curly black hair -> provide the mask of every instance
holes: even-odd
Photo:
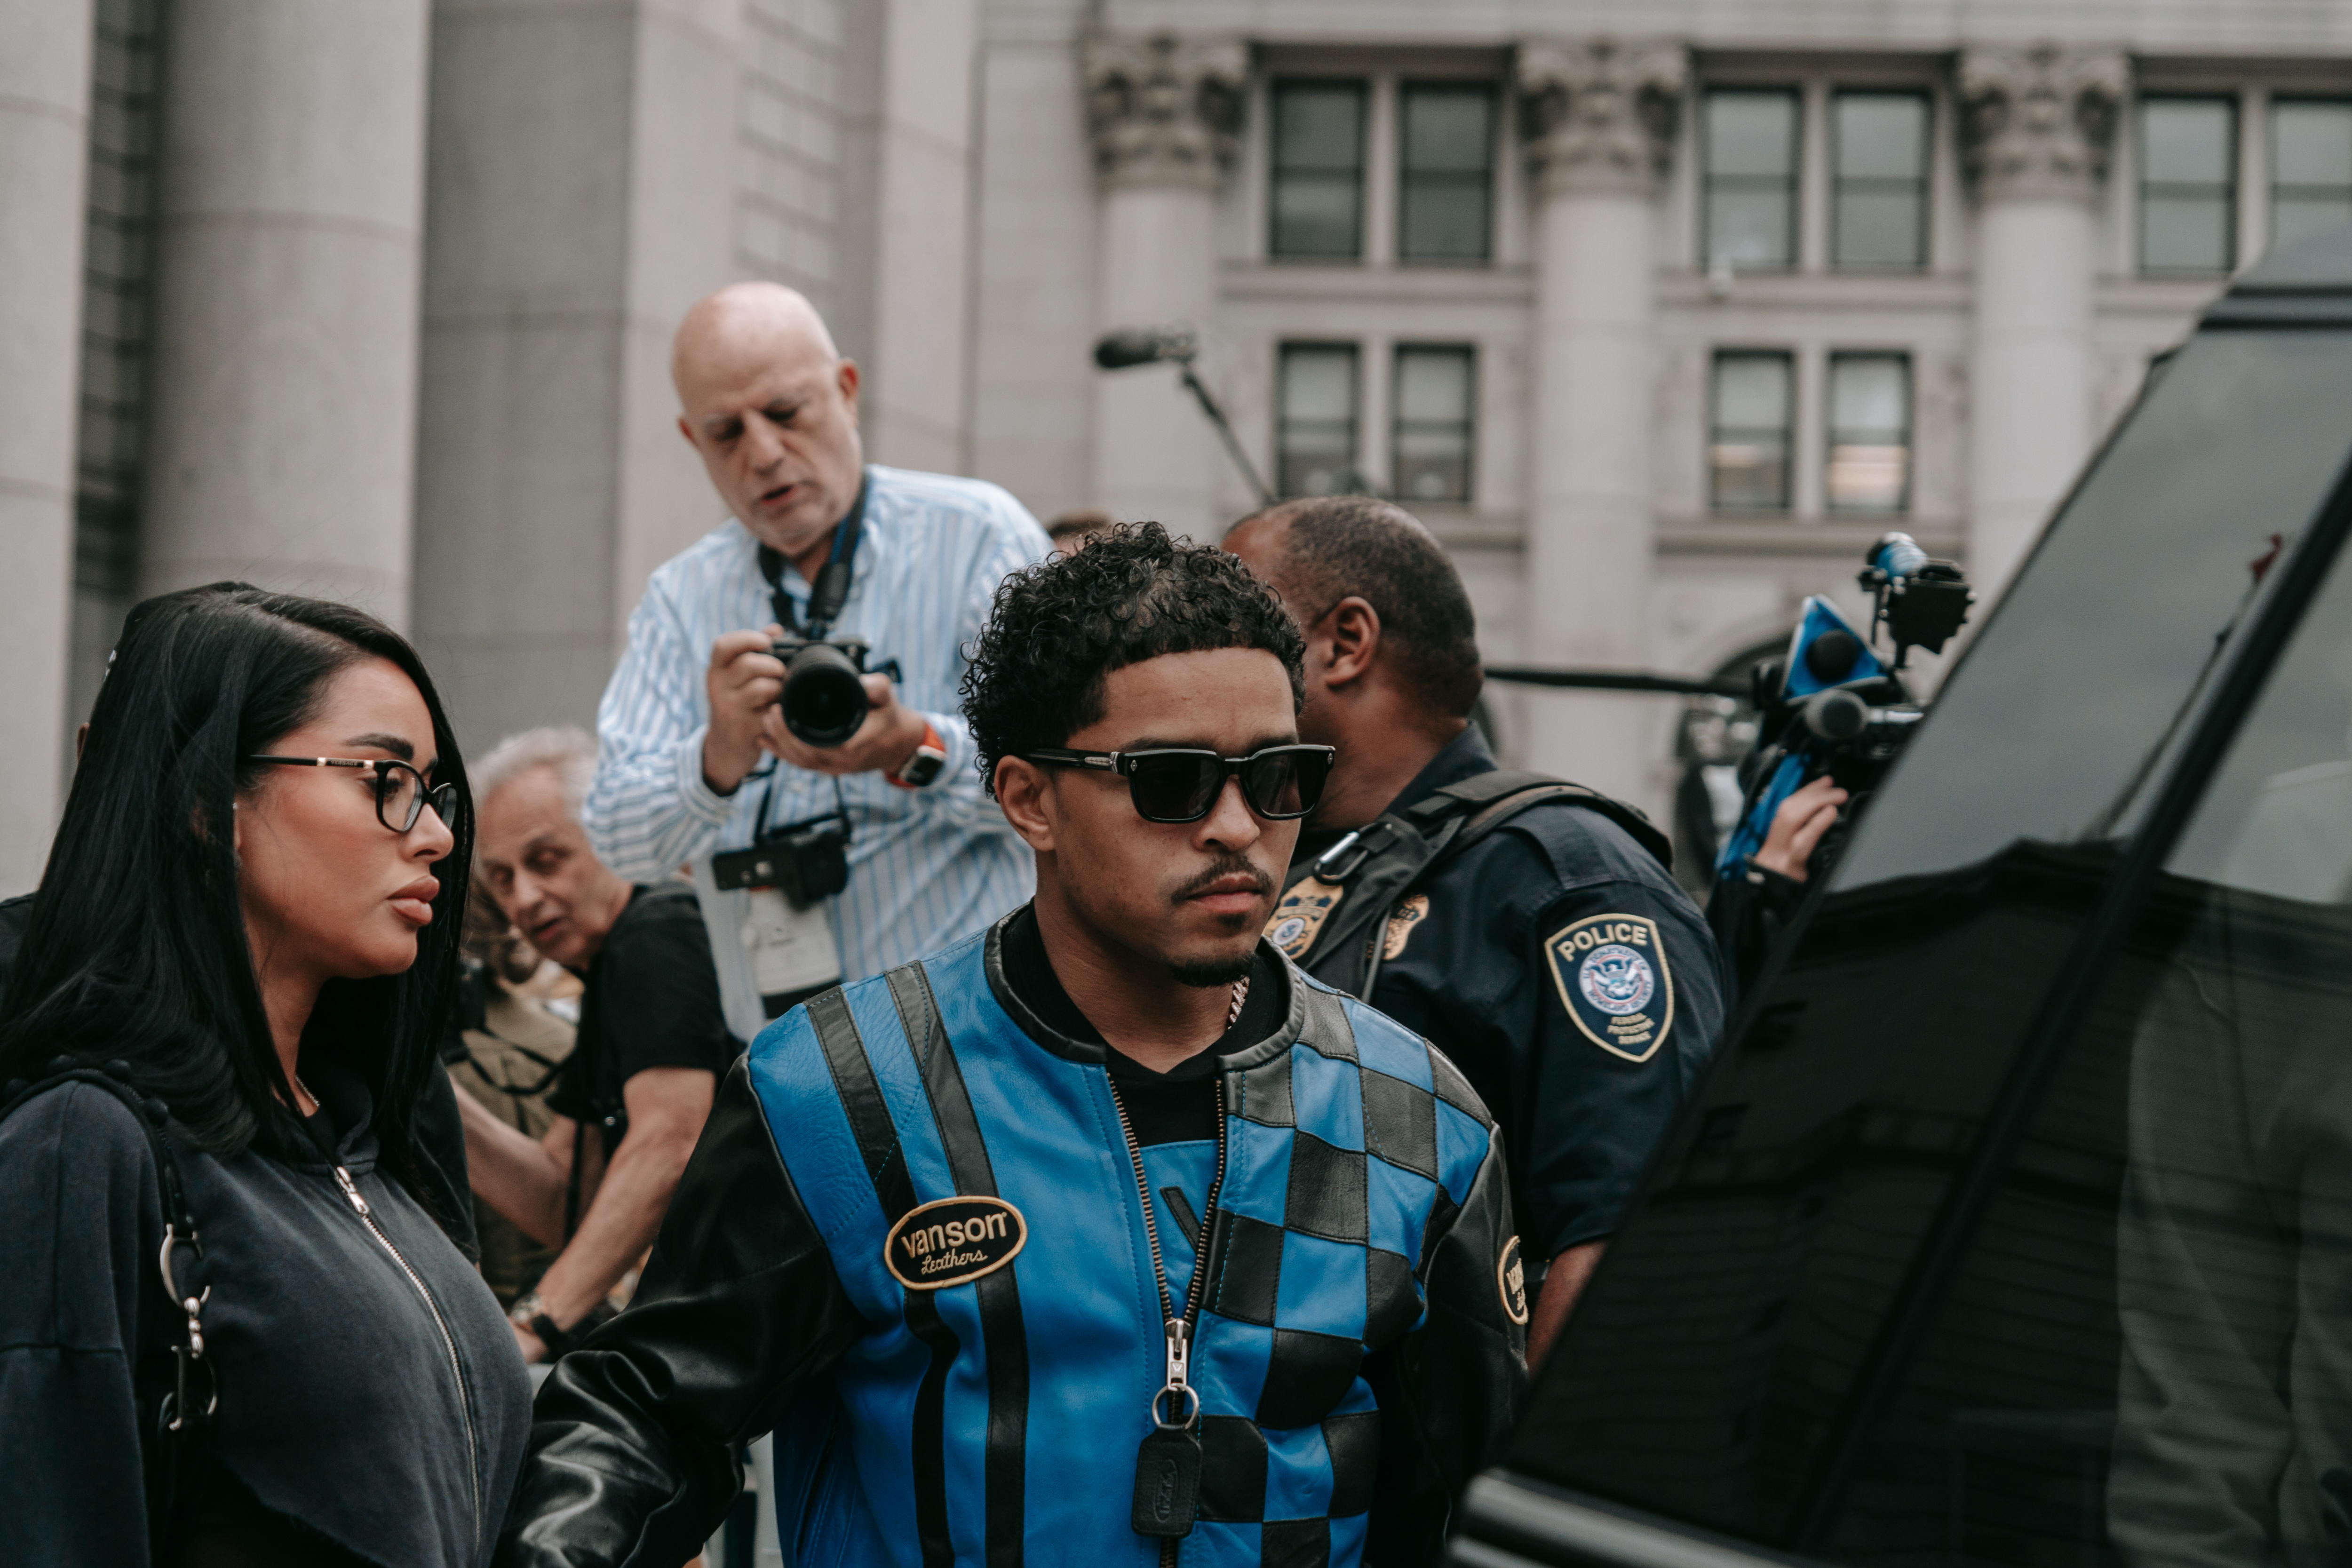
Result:
[[[962,706],[977,747],[976,763],[992,795],[997,763],[1037,747],[1057,746],[1102,715],[1107,675],[1118,668],[1168,654],[1234,648],[1264,649],[1282,662],[1289,681],[1295,709],[1303,702],[1304,636],[1275,594],[1235,557],[1214,546],[1178,542],[1158,522],[1123,523],[1097,532],[1084,549],[1068,557],[1053,557],[1007,576],[996,592],[989,621],[974,647],[961,685]]]

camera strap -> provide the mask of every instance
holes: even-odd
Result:
[[[781,583],[785,557],[764,542],[757,550],[758,567],[769,586],[772,608],[777,622],[793,636],[819,641],[827,637],[849,594],[856,551],[860,538],[869,483],[863,478],[854,504],[836,525],[830,554],[811,587],[808,619],[804,628]]]

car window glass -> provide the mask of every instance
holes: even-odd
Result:
[[[2352,560],[2341,559],[2243,723],[2090,1005],[1929,1321],[1823,1505],[1816,1550],[1833,1560],[1876,1563],[1933,1555],[1958,1564],[2120,1563],[2123,1568],[2340,1561],[2352,1550]]]
[[[2352,356],[2334,334],[2206,333],[2190,342],[2156,378],[2143,404],[2094,467],[2052,535],[1992,614],[1855,834],[1832,885],[1843,888],[1969,865],[2021,838],[2057,845],[2113,837],[2128,828],[2132,791],[2196,690],[2211,653],[2245,605],[2255,580],[2250,566],[2298,537],[2345,466],[2344,410],[2352,406]]]

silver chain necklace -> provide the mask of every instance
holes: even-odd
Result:
[[[1230,1031],[1238,1022],[1245,1005],[1251,984],[1250,978],[1246,976],[1234,985],[1226,1026]]]

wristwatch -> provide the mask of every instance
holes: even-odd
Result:
[[[912,789],[926,786],[937,778],[945,766],[946,753],[944,742],[934,726],[927,721],[925,735],[908,759],[897,770],[885,775],[888,782],[900,787]]]

